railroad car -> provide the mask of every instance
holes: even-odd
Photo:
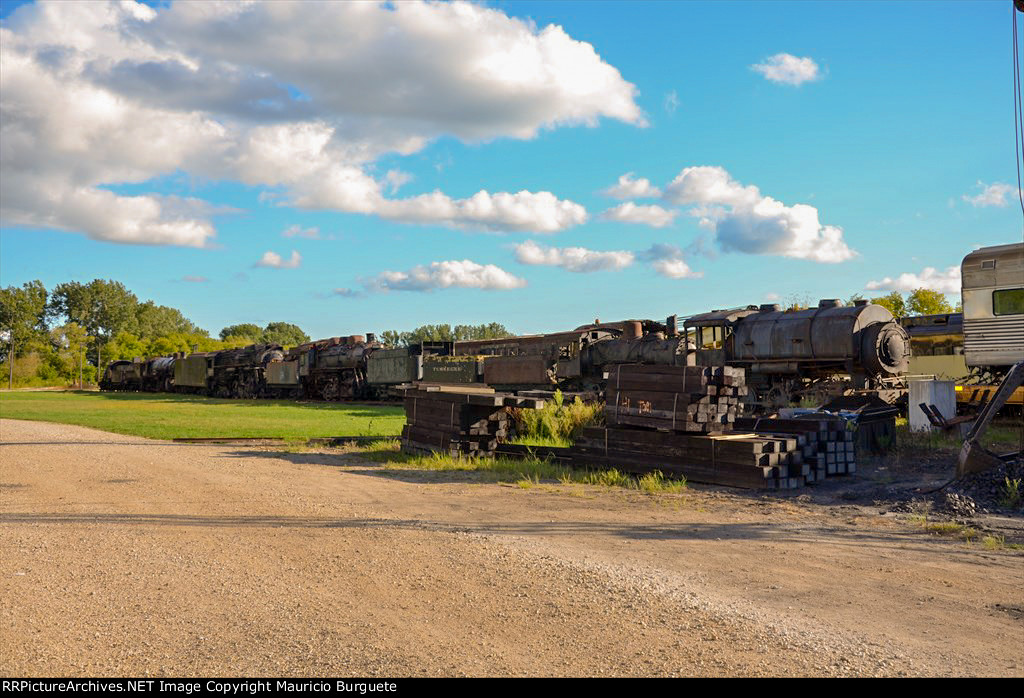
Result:
[[[108,365],[99,384],[100,390],[121,391],[161,391],[170,392],[173,387],[173,368],[174,356],[152,358],[147,360],[139,358],[115,361]]]
[[[163,356],[150,359],[143,362],[140,371],[141,383],[140,390],[154,392],[172,392],[173,386],[175,356]]]
[[[187,356],[177,354],[173,359],[173,380],[171,386],[175,392],[194,393],[223,398],[255,398],[268,396],[266,388],[265,372],[268,365],[284,358],[284,352],[281,346],[276,344],[256,344],[245,347],[214,352],[194,353]]]
[[[902,375],[906,371],[910,354],[909,336],[886,308],[858,300],[853,306],[844,306],[836,299],[821,300],[816,308],[784,311],[777,305],[764,305],[706,313],[687,318],[684,323],[685,332],[693,338],[695,364],[713,366],[726,365],[746,368],[749,383],[762,403],[785,404],[807,397],[817,399],[849,389],[873,391],[889,403],[903,395]]]
[[[382,397],[388,386],[424,379],[424,357],[451,353],[451,342],[428,342],[396,349],[388,349],[378,342],[372,333],[365,337],[358,335],[318,340],[297,346],[287,351],[282,360],[269,363],[266,368],[266,380],[268,395],[279,397],[293,397],[328,400],[371,399]]]
[[[475,358],[480,381],[499,390],[552,389],[559,387],[570,390],[587,389],[602,379],[591,360],[591,347],[620,337],[623,333],[619,328],[596,325],[585,325],[572,331],[484,340],[455,342],[452,358],[468,357]]]
[[[940,380],[964,381],[970,372],[966,364],[964,353],[963,313],[945,313],[919,316],[910,316],[899,319],[900,323],[908,333],[910,340],[911,354],[908,364],[907,375],[908,379],[921,378],[934,378]]]
[[[962,312],[944,314],[904,317],[900,321],[909,334],[911,341],[911,356],[907,373],[907,380],[930,379],[954,381],[957,402],[961,404],[977,404],[990,398],[998,388],[998,383],[992,379],[1000,377],[1005,370],[1003,366],[988,366],[981,369],[968,367],[966,362]],[[1024,386],[1015,390],[1005,404],[1019,406],[1024,404]]]
[[[1011,365],[1024,359],[1024,242],[981,248],[965,256],[961,266],[963,313],[964,355],[966,365],[975,373],[977,381],[996,383]]]
[[[99,389],[107,391],[137,391],[142,389],[141,372],[141,365],[140,361],[117,360],[110,363],[106,368],[103,376],[99,382]]]

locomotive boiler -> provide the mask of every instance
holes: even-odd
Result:
[[[687,318],[683,326],[694,342],[695,364],[708,366],[729,365],[746,369],[749,385],[755,388],[760,399],[778,403],[793,401],[805,396],[819,397],[849,388],[874,391],[883,399],[892,402],[902,393],[902,374],[906,371],[910,355],[910,337],[885,307],[858,300],[853,306],[844,306],[837,300],[821,300],[817,308],[795,311],[782,311],[778,305],[749,306],[741,309],[715,311]]]

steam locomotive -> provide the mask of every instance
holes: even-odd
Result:
[[[758,306],[716,311],[685,318],[681,332],[676,315],[662,323],[648,320],[588,324],[567,332],[473,341],[424,343],[396,349],[383,347],[372,334],[319,340],[284,351],[279,345],[255,345],[245,348],[154,359],[147,362],[114,362],[107,368],[101,388],[109,390],[170,390],[224,397],[263,397],[367,400],[386,396],[389,387],[419,381],[442,383],[478,383],[510,391],[552,390],[601,392],[609,366],[624,363],[680,365],[738,366],[746,369],[755,401],[781,404],[811,393],[834,393],[849,388],[874,391],[891,401],[899,391],[901,374],[905,372],[910,353],[908,334],[884,307],[861,302],[848,308],[828,299],[811,310],[783,311],[777,306]],[[174,367],[168,384],[168,364]]]

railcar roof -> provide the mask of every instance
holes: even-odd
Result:
[[[1024,243],[1013,243],[1009,244],[980,248],[970,253],[964,257],[963,264],[967,264],[981,258],[991,259],[992,258],[1001,258],[1011,256],[1024,256]]]
[[[684,319],[684,326],[701,325],[705,326],[730,324],[740,318],[759,311],[757,306],[746,306],[738,308],[715,310],[710,312],[694,315]]]
[[[937,314],[905,317],[900,320],[900,324],[907,330],[910,335],[915,337],[919,336],[940,335],[953,333],[963,334],[963,313],[948,313],[946,314]]]

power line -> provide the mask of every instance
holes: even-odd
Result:
[[[1017,11],[1024,11],[1023,3],[1019,0],[1014,0],[1011,7],[1012,21],[1012,44],[1014,103],[1015,113],[1014,117],[1015,137],[1015,163],[1017,172],[1018,192],[1018,197],[1021,206],[1022,216],[1024,216],[1024,191],[1022,191],[1021,164],[1024,157],[1022,150],[1022,140],[1024,140],[1024,110],[1021,103],[1021,92],[1017,21]]]

